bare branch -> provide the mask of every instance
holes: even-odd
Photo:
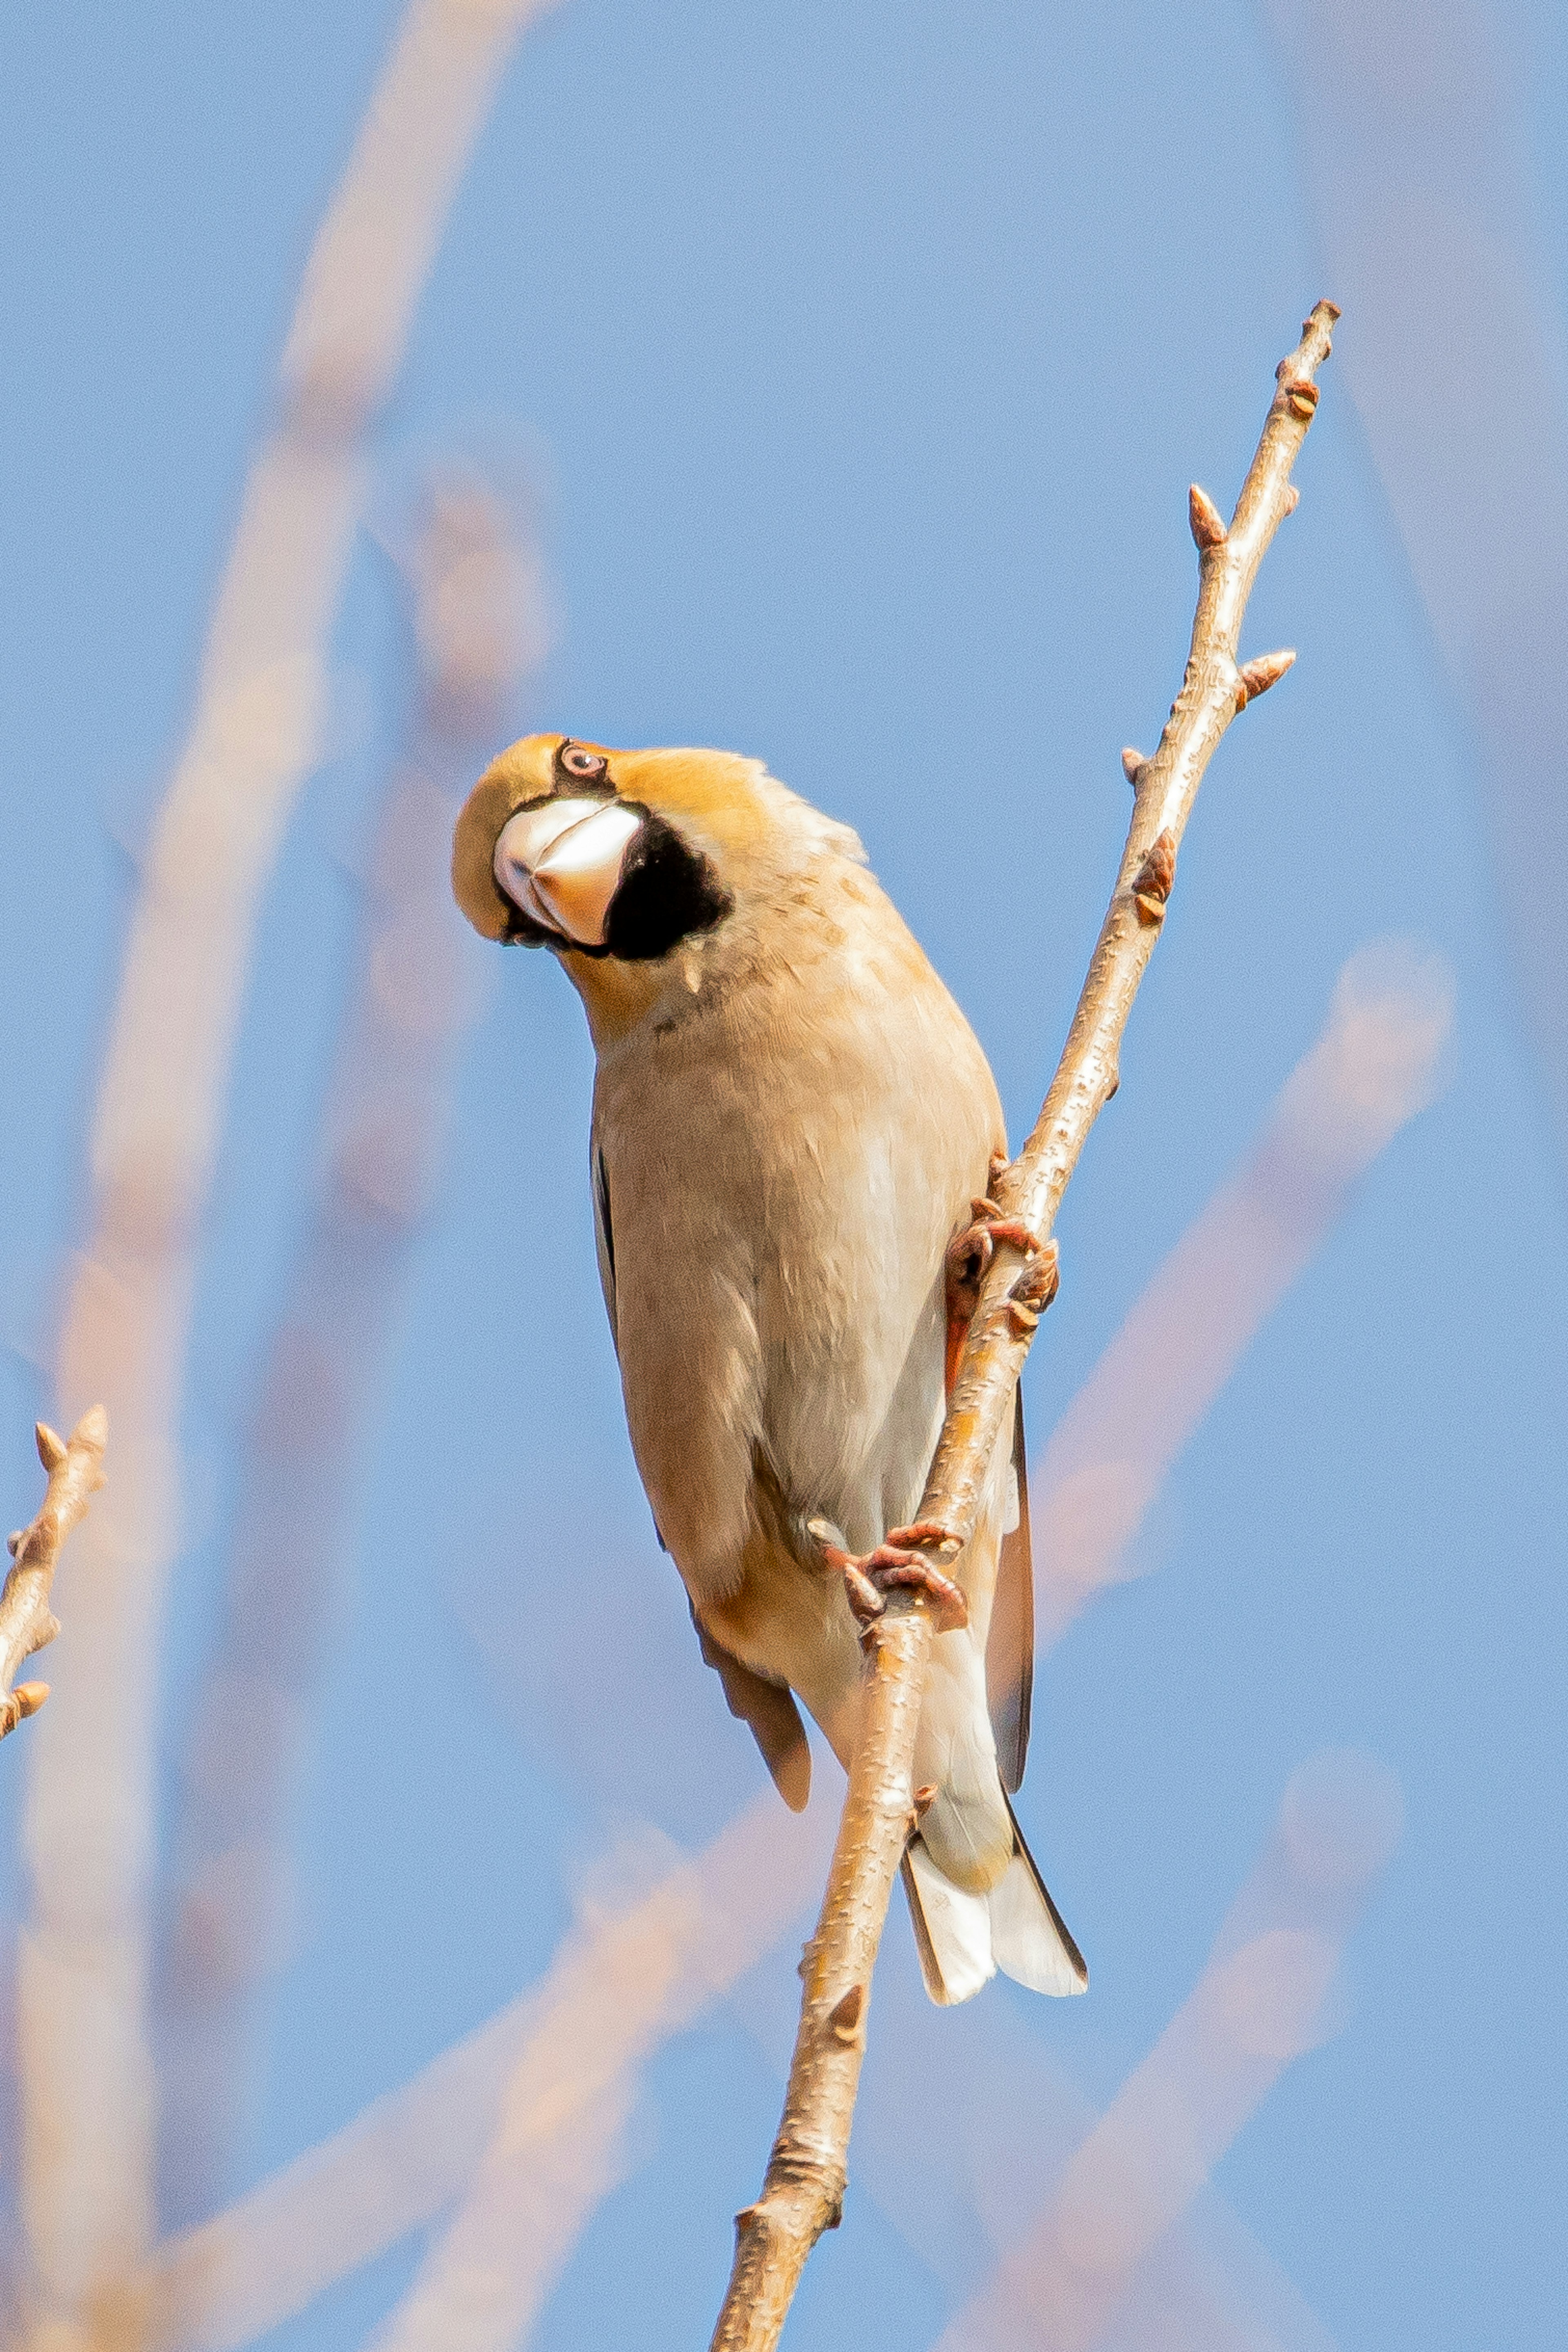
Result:
[[[22,1719],[36,1713],[48,1696],[48,1685],[32,1681],[12,1688],[13,1677],[24,1660],[54,1639],[60,1628],[49,1604],[53,1580],[65,1539],[87,1511],[92,1495],[105,1484],[101,1467],[109,1429],[103,1407],[95,1406],[83,1415],[67,1442],[42,1421],[35,1426],[38,1455],[48,1475],[45,1501],[29,1527],[7,1538],[13,1564],[0,1591],[0,1738],[12,1731]]]
[[[68,1410],[103,1396],[117,1430],[115,1489],[82,1539],[93,1605],[73,1622],[72,1667],[30,1747],[26,1837],[34,1874],[32,1924],[21,1969],[24,2205],[42,2331],[64,2335],[144,2257],[153,2234],[152,2150],[156,2095],[147,2024],[148,1904],[157,1811],[156,1715],[147,1695],[179,1520],[178,1422],[202,1228],[227,1097],[227,1079],[262,896],[295,798],[318,760],[329,641],[362,503],[365,440],[392,383],[458,182],[517,37],[549,0],[409,0],[346,168],[315,237],[279,373],[277,416],[252,462],[208,625],[189,729],[159,810],[131,924],[92,1124],[92,1235],[73,1273],[59,1339],[57,1387]]]
[[[781,2122],[758,2202],[739,2214],[732,2278],[712,2341],[713,2352],[765,2352],[777,2342],[806,2258],[818,2237],[839,2218],[847,2174],[847,2147],[864,2040],[867,1995],[893,1880],[915,1815],[910,1768],[935,1621],[921,1590],[897,1591],[868,1630],[863,1718],[819,1927],[806,1956],[800,2022]],[[1318,403],[1313,374],[1328,355],[1337,308],[1322,301],[1304,324],[1301,341],[1277,369],[1277,390],[1228,531],[1200,548],[1200,589],[1185,679],[1154,757],[1135,772],[1134,814],[1114,890],[1056,1075],[1025,1150],[992,1189],[1004,1210],[1044,1242],[1094,1119],[1116,1087],[1119,1043],[1164,917],[1182,835],[1206,767],[1228,725],[1252,692],[1238,664],[1239,629],[1257,567],[1286,511],[1290,471]],[[946,1566],[974,1530],[994,1450],[1037,1319],[1010,1311],[1026,1253],[998,1238],[971,1327],[917,1519],[943,1531],[926,1549]]]

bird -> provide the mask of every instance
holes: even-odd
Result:
[[[546,732],[527,736],[498,755],[471,791],[455,826],[452,875],[458,907],[485,939],[551,951],[582,998],[596,1060],[590,1151],[598,1259],[633,1454],[659,1538],[680,1572],[702,1651],[789,1807],[805,1806],[812,1770],[801,1704],[847,1769],[856,1743],[864,1616],[896,1582],[925,1582],[936,1622],[915,1750],[917,1819],[901,1868],[926,1991],[943,2005],[970,1998],[998,1969],[1043,1993],[1082,1991],[1088,1971],[1020,1832],[1012,1806],[1029,1737],[1033,1615],[1020,1415],[1011,1452],[998,1447],[976,1529],[945,1577],[916,1548],[932,1531],[912,1525],[981,1273],[998,1238],[1037,1246],[989,1196],[1007,1153],[1001,1106],[985,1055],[958,1007],[869,868],[860,839],[744,755],[697,748],[630,750]]]

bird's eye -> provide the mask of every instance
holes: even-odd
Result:
[[[562,746],[558,755],[558,764],[566,773],[578,780],[602,779],[607,774],[608,761],[604,755],[591,751],[583,745],[568,742]]]

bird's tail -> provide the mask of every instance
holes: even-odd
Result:
[[[902,1873],[926,1990],[934,2001],[946,2006],[967,2000],[999,1969],[1015,1980],[1044,1994],[1071,1995],[1086,1990],[1089,1974],[1077,1945],[1061,1919],[1008,1804],[1014,1837],[1013,1857],[999,1882],[986,1895],[967,1893],[941,1874],[918,1832],[911,1838],[903,1861]]]

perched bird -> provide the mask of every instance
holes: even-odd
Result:
[[[914,1771],[925,1804],[903,1870],[927,1989],[938,2002],[967,1999],[997,1968],[1046,1993],[1082,1990],[1087,1973],[1019,1832],[1008,1798],[1022,1773],[1033,1654],[1026,1494],[1015,1461],[998,1457],[980,1524],[946,1580],[912,1554],[910,1521],[944,1415],[945,1382],[996,1234],[1028,1243],[986,1196],[1005,1139],[997,1088],[973,1033],[866,865],[858,837],[772,779],[759,761],[701,749],[621,751],[549,733],[524,738],[497,760],[471,793],[455,827],[453,883],[460,907],[484,936],[551,949],[582,997],[597,1056],[591,1153],[600,1265],[635,1458],[661,1539],[681,1571],[705,1655],[792,1808],[805,1805],[811,1769],[797,1696],[847,1767],[855,1743],[861,1656],[855,1603],[878,1606],[873,1588],[917,1578],[930,1585],[937,1620]]]

